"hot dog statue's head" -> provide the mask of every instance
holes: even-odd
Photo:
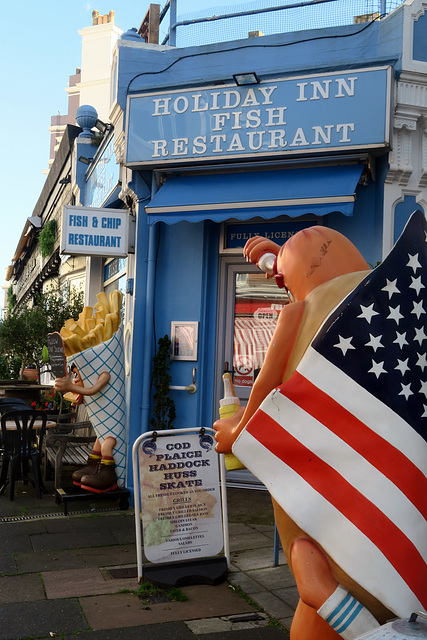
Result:
[[[280,287],[285,287],[291,295],[291,299],[298,301],[304,300],[309,293],[318,286],[341,275],[354,272],[368,270],[369,266],[356,247],[345,237],[337,231],[321,226],[313,226],[300,231],[290,238],[281,248],[277,257],[276,268],[277,273],[276,280]]]

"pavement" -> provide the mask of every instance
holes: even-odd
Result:
[[[219,585],[193,585],[180,588],[187,600],[180,602],[164,597],[140,599],[137,595],[135,521],[133,509],[120,510],[115,502],[103,498],[70,503],[65,517],[63,505],[55,503],[52,483],[46,482],[47,493],[38,501],[31,485],[17,482],[15,500],[10,501],[7,494],[0,497],[0,640],[45,639],[82,640],[185,640],[279,640],[289,637],[288,632],[298,599],[295,583],[281,550],[278,566],[274,566],[274,523],[270,498],[266,491],[227,488],[231,561],[227,580]]]

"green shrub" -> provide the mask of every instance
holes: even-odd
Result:
[[[50,256],[53,250],[56,238],[56,231],[57,225],[55,220],[49,220],[45,225],[38,237],[38,241],[40,249],[40,252],[43,258]]]
[[[171,342],[169,336],[166,335],[158,340],[159,349],[153,359],[153,372],[152,376],[154,389],[154,400],[153,415],[150,422],[154,430],[161,430],[172,429],[174,420],[176,416],[176,411],[174,402],[169,393],[169,387],[171,383],[170,368],[170,356]]]

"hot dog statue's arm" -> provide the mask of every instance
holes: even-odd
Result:
[[[282,383],[286,373],[288,361],[298,334],[305,307],[304,301],[287,305],[281,312],[274,333],[267,350],[265,359],[260,372],[255,381],[246,407],[240,407],[232,417],[216,421],[213,426],[216,432],[215,437],[217,441],[216,450],[220,453],[230,453],[232,445],[264,399],[271,391]]]

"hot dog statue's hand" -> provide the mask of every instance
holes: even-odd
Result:
[[[265,238],[259,236],[255,236],[247,241],[243,250],[244,256],[246,257],[247,261],[257,265],[261,257],[265,254],[272,254],[277,257],[281,247],[277,244]]]
[[[219,453],[224,453],[226,454],[231,453],[233,444],[237,437],[244,427],[245,423],[241,423],[241,419],[245,411],[245,407],[239,407],[234,414],[230,417],[217,420],[212,427],[216,430],[215,437],[217,443],[214,449]]]
[[[104,371],[99,376],[95,384],[88,387],[84,387],[74,383],[72,381],[68,374],[62,378],[55,378],[55,389],[62,393],[70,392],[82,395],[92,396],[99,392],[110,380],[110,372]]]

